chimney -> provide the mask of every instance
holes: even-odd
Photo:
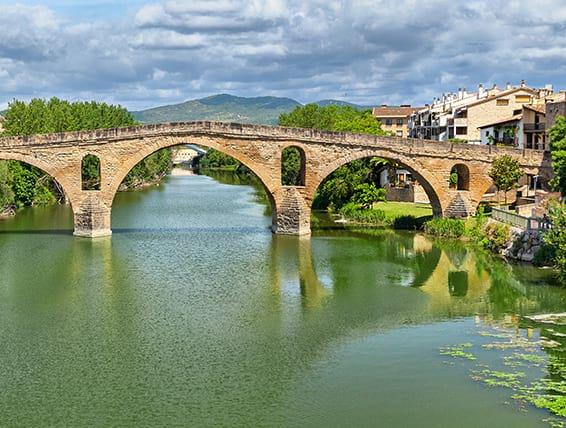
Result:
[[[484,86],[483,88],[483,84],[480,83],[478,86],[478,98],[480,98],[484,97],[485,93]]]
[[[520,85],[522,88],[526,86],[526,84],[524,79],[523,78],[520,82]]]
[[[508,90],[512,89],[511,84],[512,83],[508,82],[506,84],[506,90]]]

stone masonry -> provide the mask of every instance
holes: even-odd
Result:
[[[310,233],[310,215],[312,200],[319,185],[331,172],[348,162],[366,157],[377,156],[395,161],[412,172],[426,192],[431,202],[435,215],[462,216],[473,214],[483,195],[492,183],[488,173],[493,158],[506,153],[516,157],[526,173],[548,178],[552,175],[548,153],[532,150],[519,150],[500,147],[458,144],[392,137],[320,131],[315,130],[215,122],[189,122],[139,126],[123,128],[29,136],[0,138],[0,159],[11,159],[25,162],[41,169],[58,181],[64,190],[72,206],[75,220],[75,235],[89,237],[110,235],[112,203],[120,184],[131,169],[142,160],[159,149],[185,144],[194,144],[216,149],[238,160],[252,170],[264,185],[273,207],[273,232],[283,234],[306,235]],[[305,153],[305,182],[303,186],[282,186],[281,181],[281,151],[288,146],[296,146]],[[95,155],[101,160],[101,189],[94,191],[83,191],[81,183],[81,161],[86,154]],[[452,166],[463,163],[470,171],[466,191],[456,191],[449,188],[448,180]]]

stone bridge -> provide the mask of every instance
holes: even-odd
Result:
[[[340,166],[357,159],[376,156],[388,159],[411,171],[427,192],[436,216],[470,215],[474,213],[482,197],[491,184],[488,172],[494,157],[506,154],[516,157],[527,174],[551,177],[551,168],[547,154],[539,151],[408,139],[393,137],[319,131],[318,130],[211,122],[189,122],[139,126],[89,131],[0,138],[0,159],[22,161],[39,168],[54,178],[63,188],[71,204],[74,215],[74,232],[76,236],[97,237],[111,234],[111,209],[116,192],[129,171],[138,163],[159,149],[184,144],[195,144],[216,149],[236,159],[253,171],[264,185],[273,209],[273,232],[283,234],[309,234],[311,206],[317,188],[326,177]],[[301,186],[284,186],[281,181],[281,155],[283,150],[290,146],[298,148],[302,159]],[[99,190],[82,190],[81,165],[85,155],[96,155],[100,162],[101,182]],[[458,190],[449,188],[448,177],[455,166],[461,176]]]

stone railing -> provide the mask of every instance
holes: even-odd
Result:
[[[508,211],[496,208],[492,208],[492,219],[502,222],[527,231],[534,230],[547,230],[552,228],[552,224],[549,220],[542,218],[537,218],[527,217]]]

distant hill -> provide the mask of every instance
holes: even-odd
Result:
[[[348,106],[352,107],[359,110],[371,109],[372,107],[368,106],[364,106],[347,102],[345,101],[330,99],[325,99],[327,100],[321,100],[314,103],[322,107],[324,107],[329,105]]]
[[[302,104],[290,98],[268,97],[257,97],[251,98],[239,97],[223,94],[200,99],[188,101],[180,104],[162,106],[132,113],[137,120],[144,123],[154,123],[183,121],[206,120],[259,124],[276,124],[281,113],[288,112]]]
[[[226,94],[220,94],[204,98],[188,101],[178,104],[162,106],[145,110],[132,112],[136,120],[143,123],[155,123],[202,120],[209,120],[231,122],[276,125],[280,114],[289,112],[302,104],[295,100],[288,98],[274,97],[270,96],[249,98],[245,97],[239,97]],[[315,103],[321,106],[334,105],[347,105],[359,109],[370,108],[338,100],[323,100]]]

